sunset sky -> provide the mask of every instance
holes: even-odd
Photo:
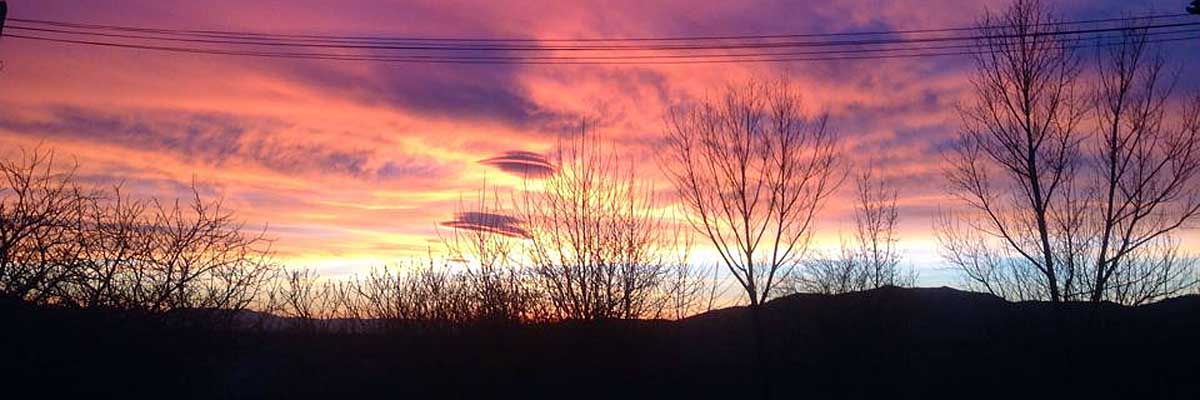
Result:
[[[329,275],[346,274],[438,250],[436,223],[451,219],[463,195],[468,197],[483,184],[501,187],[519,182],[495,158],[546,152],[585,117],[666,192],[670,187],[654,161],[666,109],[752,77],[789,79],[804,89],[808,108],[830,111],[832,127],[845,137],[845,155],[860,166],[873,158],[898,185],[905,262],[920,271],[922,285],[951,284],[955,279],[938,258],[931,219],[941,209],[953,207],[940,172],[941,154],[960,125],[953,105],[968,98],[971,62],[966,56],[904,59],[689,65],[441,65],[281,59],[185,54],[48,43],[0,37],[0,156],[40,144],[78,162],[81,179],[94,184],[122,183],[136,193],[171,198],[185,194],[193,179],[203,193],[222,197],[250,227],[267,226],[280,259],[289,265],[313,267]],[[9,17],[126,26],[333,35],[382,35],[428,37],[587,38],[849,32],[970,26],[986,7],[1002,7],[997,1],[814,1],[712,2],[608,1],[589,3],[537,1],[214,1],[9,0]],[[1133,14],[1181,12],[1186,1],[1048,1],[1067,19],[1105,18]],[[831,201],[819,226],[819,246],[836,244],[838,233],[851,233],[851,201]],[[1177,67],[1200,69],[1200,41],[1167,46]],[[1192,73],[1178,82],[1181,93],[1200,89]],[[1186,247],[1200,248],[1195,232],[1184,233]],[[840,198],[850,198],[852,186],[844,185]]]

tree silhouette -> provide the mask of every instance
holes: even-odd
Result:
[[[508,215],[501,205],[499,193],[489,193],[486,183],[472,203],[461,202],[455,220],[441,223],[452,228],[448,235],[439,235],[451,258],[465,267],[464,273],[471,288],[479,314],[482,319],[494,321],[510,321],[537,320],[542,318],[539,302],[542,295],[531,280],[531,273],[518,267],[516,259],[522,241],[529,235],[517,219]]]
[[[30,151],[21,148],[20,157],[0,162],[0,172],[4,179],[0,188],[0,277],[0,292],[3,296],[37,303],[45,303],[65,294],[64,286],[74,277],[74,261],[79,250],[76,238],[81,232],[80,222],[91,195],[74,183],[74,165],[59,169],[53,151],[36,148]]]
[[[977,45],[985,50],[975,57],[977,70],[971,81],[975,92],[974,101],[959,108],[963,126],[962,137],[950,159],[947,175],[956,196],[980,214],[979,218],[970,222],[972,228],[1002,242],[1005,250],[1019,255],[1019,260],[1002,255],[987,259],[1007,264],[1003,266],[974,263],[959,264],[971,279],[982,280],[993,274],[1003,274],[992,269],[1009,267],[1016,274],[1027,275],[1026,268],[1034,269],[1042,277],[1031,291],[1056,303],[1074,289],[1073,273],[1074,261],[1057,257],[1056,246],[1074,250],[1073,235],[1055,228],[1070,221],[1070,185],[1075,173],[1075,159],[1081,137],[1078,127],[1086,105],[1077,88],[1080,61],[1070,46],[1064,46],[1053,38],[1063,27],[1035,0],[1018,0],[1001,15],[986,14],[980,22],[980,39]],[[941,230],[948,236],[957,235],[950,224]],[[970,257],[958,252],[949,258],[953,261]],[[947,245],[945,250],[952,252],[960,247]]]
[[[837,255],[819,255],[805,262],[794,283],[794,291],[833,294],[865,290],[887,286],[913,286],[916,280],[916,272],[903,270],[900,266],[901,257],[897,245],[897,225],[900,217],[896,207],[897,191],[889,179],[879,176],[878,168],[872,163],[855,175],[855,229],[852,244],[848,245],[844,240]]]
[[[552,157],[558,172],[533,185],[533,181],[515,200],[515,208],[529,237],[524,243],[524,256],[530,262],[540,289],[558,318],[585,319],[635,318],[659,315],[665,304],[671,269],[686,268],[686,248],[681,251],[677,246],[685,244],[667,223],[652,185],[647,180],[639,179],[635,163],[618,159],[612,145],[591,133],[586,122],[581,125],[579,133],[561,141]]]
[[[970,214],[942,216],[939,233],[945,257],[963,271],[973,286],[1008,298],[1025,299],[1112,301],[1136,304],[1174,294],[1194,285],[1191,261],[1180,255],[1171,233],[1195,218],[1200,208],[1197,179],[1200,158],[1196,143],[1196,100],[1189,103],[1176,126],[1165,122],[1171,90],[1162,80],[1163,57],[1148,53],[1146,29],[1125,29],[1120,42],[1100,54],[1092,97],[1083,88],[1080,59],[1069,46],[1047,39],[1061,28],[1037,1],[1018,0],[1002,16],[987,15],[981,23],[983,54],[976,56],[975,101],[960,108],[964,131],[946,172],[956,196],[972,209]],[[1081,125],[1090,107],[1096,120],[1094,132]]]
[[[223,310],[226,315],[250,306],[275,268],[264,233],[248,233],[218,201],[205,201],[193,186],[190,202],[142,200],[123,195],[119,185],[110,192],[82,187],[74,181],[74,166],[59,169],[51,150],[22,151],[22,157],[0,163],[0,172],[4,177],[0,203],[0,294],[31,302],[134,310],[159,314],[185,309]]]
[[[1133,26],[1122,34],[1119,44],[1100,52],[1094,105],[1098,129],[1093,138],[1095,144],[1088,165],[1097,170],[1084,209],[1098,211],[1087,220],[1096,248],[1089,276],[1082,277],[1091,301],[1111,300],[1135,304],[1179,293],[1195,283],[1195,276],[1189,276],[1192,262],[1176,254],[1180,251],[1172,234],[1200,215],[1200,105],[1200,96],[1193,96],[1182,110],[1178,125],[1166,121],[1174,85],[1165,78],[1165,53],[1149,49],[1147,31]]]
[[[742,288],[751,306],[761,304],[773,294],[780,279],[787,275],[805,252],[817,212],[844,178],[838,171],[837,138],[827,127],[827,115],[809,116],[802,111],[799,90],[787,82],[772,83],[750,82],[740,87],[730,87],[721,98],[704,100],[690,107],[671,110],[667,123],[666,169],[689,214],[689,222],[719,253],[723,262]]]
[[[691,106],[671,110],[667,119],[666,146],[664,166],[686,208],[691,226],[715,248],[726,268],[740,285],[750,304],[753,329],[748,348],[754,349],[756,374],[763,396],[769,396],[772,382],[766,375],[766,329],[763,325],[760,305],[776,293],[779,282],[790,275],[806,250],[817,213],[845,176],[838,171],[837,136],[827,128],[827,115],[812,117],[802,111],[799,90],[787,82],[765,83],[752,81],[740,87],[730,86],[721,98],[703,100]]]

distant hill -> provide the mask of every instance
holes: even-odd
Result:
[[[771,398],[1200,398],[1200,296],[1186,296],[1140,307],[1082,304],[1013,303],[988,295],[943,288],[905,289],[892,287],[843,295],[791,295],[764,304],[760,318],[766,334],[762,361],[756,359],[752,338],[753,315],[745,306],[718,310],[678,321],[570,321],[548,325],[451,327],[370,334],[304,333],[275,318],[276,328],[265,332],[217,331],[177,325],[166,326],[143,317],[0,303],[1,388],[44,397],[137,398],[718,398],[762,398],[761,370],[769,377]]]

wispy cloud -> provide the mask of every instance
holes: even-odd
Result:
[[[0,116],[0,129],[55,138],[63,138],[122,146],[133,150],[172,154],[181,159],[217,166],[233,164],[259,167],[286,174],[330,174],[373,179],[394,179],[437,175],[442,165],[432,158],[411,156],[393,160],[379,160],[376,151],[367,149],[342,149],[329,143],[305,140],[304,135],[295,135],[290,124],[276,119],[247,117],[221,113],[200,113],[181,111],[139,111],[120,113],[69,106],[51,107],[48,119],[22,120]]]

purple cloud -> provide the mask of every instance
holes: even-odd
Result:
[[[499,156],[493,157],[479,161],[479,163],[497,168],[508,173],[519,176],[533,178],[544,178],[556,173],[557,168],[552,164],[543,156],[536,153],[525,151],[508,151]]]
[[[529,237],[528,231],[520,226],[523,222],[519,219],[514,217],[500,214],[481,212],[462,212],[456,213],[455,218],[449,221],[440,222],[440,225],[457,229],[461,229],[496,234],[511,237],[525,238]]]

